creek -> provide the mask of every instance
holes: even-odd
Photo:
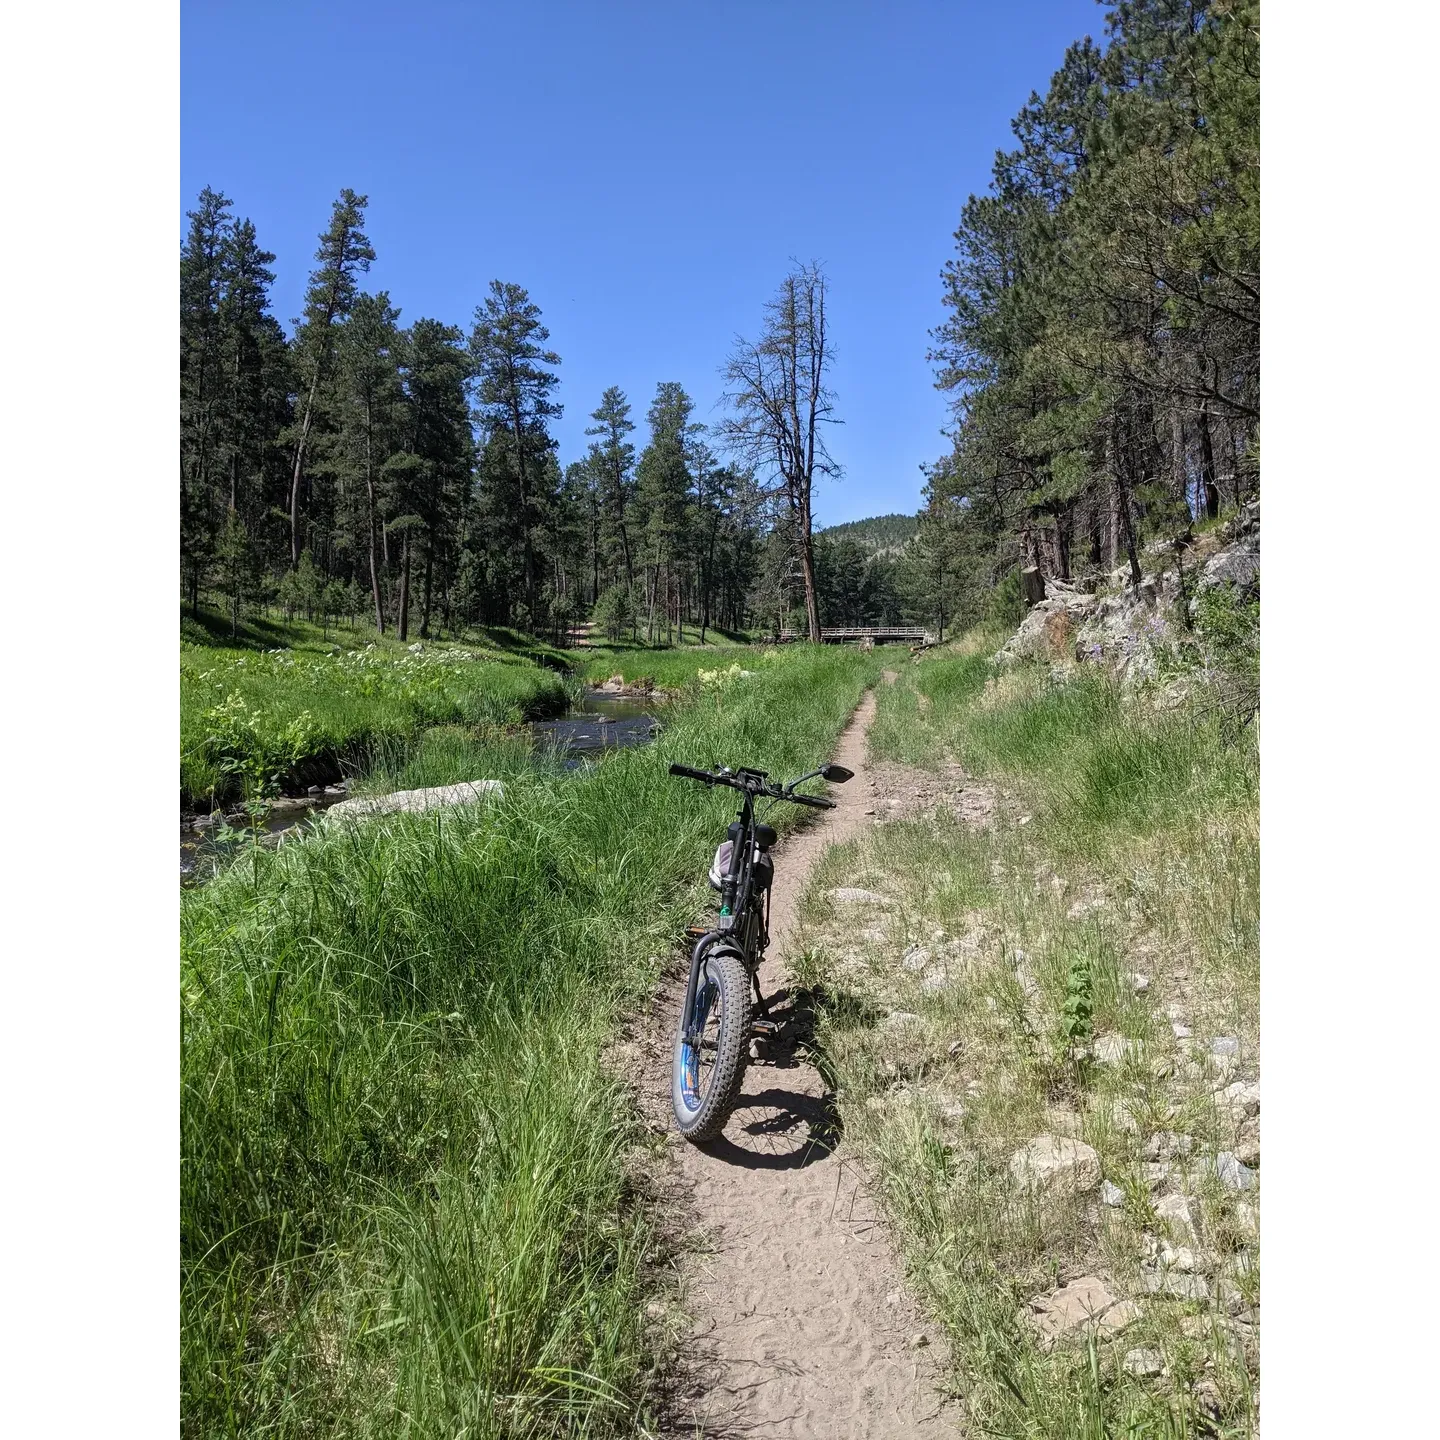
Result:
[[[610,750],[648,743],[658,730],[658,722],[650,712],[646,698],[589,691],[563,718],[531,722],[527,727],[537,756],[551,750],[568,771],[577,769]],[[180,821],[180,875],[182,885],[198,884],[211,877],[244,838],[236,832],[248,830],[250,822],[242,810],[223,817],[182,815]],[[273,845],[315,816],[347,797],[349,781],[337,786],[316,787],[317,794],[278,800],[261,822],[261,843]]]

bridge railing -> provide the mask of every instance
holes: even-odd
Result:
[[[821,643],[837,643],[856,642],[867,639],[877,643],[884,642],[918,644],[932,644],[932,638],[923,627],[897,626],[842,626],[838,627],[821,627]],[[808,632],[788,628],[780,630],[778,638],[781,643],[801,641],[808,638]]]

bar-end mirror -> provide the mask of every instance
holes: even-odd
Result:
[[[831,763],[823,766],[820,772],[822,778],[829,782],[836,783],[844,783],[853,778],[853,771],[841,765]]]

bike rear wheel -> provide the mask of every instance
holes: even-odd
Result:
[[[675,1045],[672,1073],[672,1103],[679,1130],[688,1139],[699,1144],[720,1134],[739,1089],[747,1056],[750,1021],[750,978],[739,954],[731,950],[707,954],[700,964],[691,1016],[682,1015]],[[698,1045],[686,1041],[687,1029],[698,1039]]]

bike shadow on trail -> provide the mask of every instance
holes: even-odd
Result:
[[[770,999],[769,1017],[781,1026],[774,1039],[756,1042],[761,1053],[748,1064],[742,1089],[722,1135],[700,1148],[713,1158],[738,1167],[755,1170],[802,1169],[827,1157],[837,1146],[844,1130],[828,1065],[813,1036],[817,1006],[834,1004],[834,997],[805,989],[777,991]]]

